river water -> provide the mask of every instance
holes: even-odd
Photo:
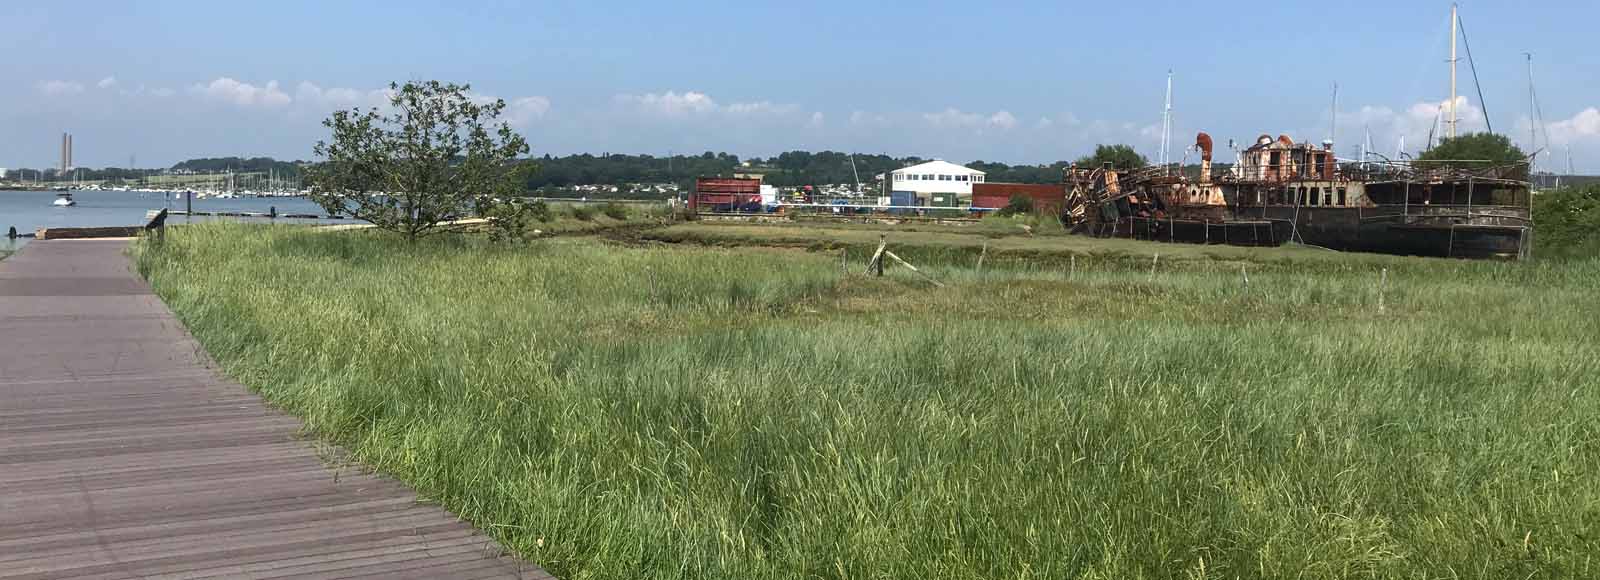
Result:
[[[126,226],[143,225],[147,211],[165,208],[180,210],[186,208],[182,194],[122,191],[71,191],[77,205],[70,207],[52,207],[57,192],[45,191],[0,191],[0,249],[15,249],[27,242],[25,237],[11,242],[4,237],[8,227],[15,227],[19,233],[33,233],[37,228]],[[305,197],[242,197],[226,199],[193,199],[193,210],[213,212],[270,212],[274,207],[279,214],[290,213],[323,215],[328,213]],[[167,220],[170,225],[210,219],[230,219],[250,221],[267,221],[247,218],[220,218],[173,216]],[[309,220],[277,220],[303,222]]]

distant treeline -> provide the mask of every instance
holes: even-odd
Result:
[[[272,172],[287,176],[297,174],[301,165],[306,164],[302,161],[279,161],[269,157],[242,158],[238,157],[192,159],[180,162],[170,168],[174,171],[186,171],[203,174],[233,172],[240,173],[259,172],[263,173]]]
[[[180,162],[169,168],[130,168],[114,167],[92,168],[74,168],[68,175],[58,175],[58,168],[21,168],[8,170],[7,180],[31,180],[42,175],[42,180],[49,181],[81,179],[87,181],[134,181],[151,176],[178,173],[213,174],[232,172],[237,173],[274,172],[281,177],[289,178],[298,174],[304,161],[280,161],[267,157],[243,158],[235,157],[192,159]]]
[[[883,154],[855,154],[852,162],[851,154],[832,151],[813,152],[791,151],[768,158],[756,157],[742,160],[734,154],[708,152],[698,155],[663,156],[610,154],[602,155],[581,154],[559,157],[547,155],[536,160],[539,169],[529,177],[529,189],[583,185],[621,185],[631,183],[676,183],[687,186],[697,177],[742,174],[760,174],[766,183],[778,186],[791,186],[856,183],[871,184],[876,175],[928,161],[918,156],[896,157]],[[988,181],[1027,183],[1047,183],[1060,181],[1066,160],[1044,165],[1011,165],[981,160],[967,163],[968,167],[986,172]]]
[[[528,190],[549,190],[585,185],[618,186],[639,183],[673,183],[689,188],[696,177],[759,173],[766,183],[783,187],[860,182],[869,187],[877,175],[930,160],[917,156],[895,157],[884,154],[854,154],[854,168],[850,153],[791,151],[767,158],[753,157],[746,159],[727,153],[707,152],[697,155],[652,156],[619,154],[552,156],[548,155],[530,160],[538,166],[528,177]],[[282,161],[267,157],[221,157],[184,160],[166,169],[80,168],[62,179],[105,180],[136,180],[147,176],[176,172],[190,172],[199,174],[273,172],[284,178],[294,178],[308,161]],[[987,182],[1052,183],[1060,182],[1063,170],[1073,162],[1063,161],[1039,165],[1016,165],[978,160],[964,165],[985,172]],[[1122,146],[1110,146],[1076,162],[1097,167],[1106,159],[1143,165],[1144,160]],[[55,168],[9,170],[8,180],[32,179],[42,171],[45,181],[58,180]],[[1597,176],[1562,176],[1562,184],[1579,185],[1600,182]],[[1541,186],[1554,182],[1555,177],[1540,175]],[[1185,173],[1198,175],[1198,165],[1185,166]],[[1227,171],[1226,163],[1218,163],[1214,172]],[[626,190],[617,196],[631,195]]]

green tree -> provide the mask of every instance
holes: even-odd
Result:
[[[1446,138],[1438,145],[1422,153],[1417,159],[1419,166],[1434,167],[1486,168],[1496,166],[1503,166],[1525,163],[1512,172],[1511,178],[1527,179],[1526,154],[1511,142],[1508,136],[1491,133],[1468,133],[1454,138]]]
[[[1533,198],[1533,215],[1536,224],[1535,245],[1535,255],[1544,258],[1575,258],[1590,257],[1600,254],[1600,184],[1593,184],[1581,187],[1565,187],[1557,191],[1535,194]]]
[[[391,84],[390,112],[381,114],[377,108],[338,111],[322,123],[332,131],[331,141],[318,141],[313,152],[324,161],[309,171],[310,198],[328,211],[351,215],[405,236],[408,241],[439,231],[442,221],[474,213],[488,217],[497,227],[520,227],[522,204],[508,203],[521,193],[530,163],[517,159],[530,149],[524,139],[498,118],[506,106],[505,101],[479,102],[470,94],[470,85],[415,80],[404,85]]]
[[[1148,165],[1147,159],[1136,151],[1130,146],[1122,144],[1110,145],[1101,144],[1096,146],[1094,154],[1078,159],[1077,164],[1081,167],[1100,167],[1109,162],[1117,169],[1122,170],[1139,169]]]

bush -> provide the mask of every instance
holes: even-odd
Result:
[[[639,215],[645,219],[657,221],[664,221],[674,219],[675,215],[671,207],[664,203],[651,203],[638,210]]]
[[[1533,195],[1533,215],[1535,222],[1534,255],[1543,258],[1575,258],[1593,256],[1600,253],[1600,185],[1591,185],[1584,187],[1568,187],[1555,191]]]
[[[569,215],[575,219],[582,221],[591,221],[595,214],[594,209],[582,204],[574,204],[569,207]]]
[[[1011,196],[1006,206],[1000,209],[997,213],[1004,216],[1032,214],[1034,210],[1034,201],[1032,197],[1021,194],[1016,194]]]
[[[629,219],[629,211],[627,207],[622,204],[615,202],[608,202],[603,207],[601,211],[606,216],[614,220],[623,221]]]
[[[533,202],[527,206],[527,213],[529,217],[543,223],[550,222],[554,217],[547,203],[542,200],[538,200]]]

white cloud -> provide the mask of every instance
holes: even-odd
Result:
[[[152,96],[161,97],[170,97],[175,95],[176,91],[173,89],[165,87],[159,87],[148,91]]]
[[[513,125],[526,125],[543,118],[550,108],[550,101],[547,97],[539,96],[528,96],[516,99],[508,103],[505,113],[508,122]]]
[[[862,125],[883,126],[890,123],[889,117],[881,113],[869,113],[864,111],[856,110],[849,115],[848,122],[852,125]]]
[[[680,94],[670,90],[665,93],[649,93],[642,95],[618,95],[615,99],[618,103],[645,113],[676,118],[713,112],[719,109],[718,104],[709,96],[704,93],[689,91]]]
[[[1012,114],[1007,111],[1002,110],[990,116],[988,120],[989,126],[1005,129],[1013,129],[1017,124],[1017,120]]]
[[[1014,128],[1018,123],[1016,117],[1008,111],[1003,110],[987,115],[980,113],[964,112],[952,107],[939,112],[922,114],[922,118],[928,123],[938,128],[969,128],[973,129],[994,128],[1005,130]]]
[[[306,105],[324,108],[345,108],[372,104],[372,96],[380,91],[363,91],[355,89],[334,87],[325,89],[309,81],[303,81],[296,87],[295,100]]]
[[[998,130],[1009,130],[1016,127],[1016,116],[1009,111],[1000,111],[985,115],[980,112],[966,112],[954,107],[947,107],[944,111],[934,112],[925,112],[922,116],[923,120],[938,128],[973,128],[978,131],[984,128],[998,128]]]
[[[1151,124],[1140,128],[1137,132],[1141,138],[1149,141],[1158,142],[1161,140],[1161,136],[1162,126],[1159,124]]]
[[[113,76],[107,76],[96,83],[96,86],[101,89],[107,89],[116,86],[118,80]]]
[[[936,127],[970,127],[975,126],[981,122],[983,116],[976,113],[965,113],[954,108],[949,108],[936,113],[923,113],[922,118]]]
[[[1558,145],[1569,145],[1573,143],[1593,140],[1600,141],[1600,108],[1590,107],[1569,118],[1546,125],[1551,143]]]
[[[1403,137],[1406,152],[1413,155],[1426,147],[1431,133],[1435,143],[1448,134],[1449,100],[1417,102],[1399,109],[1381,105],[1367,105],[1352,111],[1339,111],[1335,146],[1341,158],[1355,158],[1370,131],[1373,152],[1386,156],[1394,156]],[[1485,117],[1481,108],[1473,104],[1464,96],[1458,96],[1456,102],[1458,123],[1457,132],[1462,133],[1486,130]],[[1325,116],[1323,125],[1290,132],[1290,137],[1301,142],[1319,142],[1329,137]],[[1248,144],[1258,135],[1244,135],[1239,142]]]
[[[191,92],[203,98],[225,102],[244,107],[254,106],[279,107],[289,104],[294,100],[279,88],[277,81],[268,81],[266,85],[259,87],[227,77],[220,77],[207,84],[196,84],[190,87]]]
[[[791,114],[799,111],[800,107],[794,104],[775,104],[769,101],[761,101],[752,103],[735,103],[724,107],[726,111],[733,114],[751,115],[764,114]]]
[[[664,93],[649,93],[641,95],[622,94],[614,97],[614,103],[624,111],[633,114],[647,123],[662,120],[685,122],[692,120],[708,123],[737,123],[741,126],[766,125],[772,123],[817,126],[821,124],[823,115],[819,112],[806,113],[799,104],[773,102],[768,100],[722,104],[706,93],[695,91],[678,92],[670,90]]]
[[[38,82],[35,86],[37,90],[46,95],[57,96],[75,94],[80,93],[84,91],[84,86],[80,83],[72,81],[58,80],[48,80]]]

